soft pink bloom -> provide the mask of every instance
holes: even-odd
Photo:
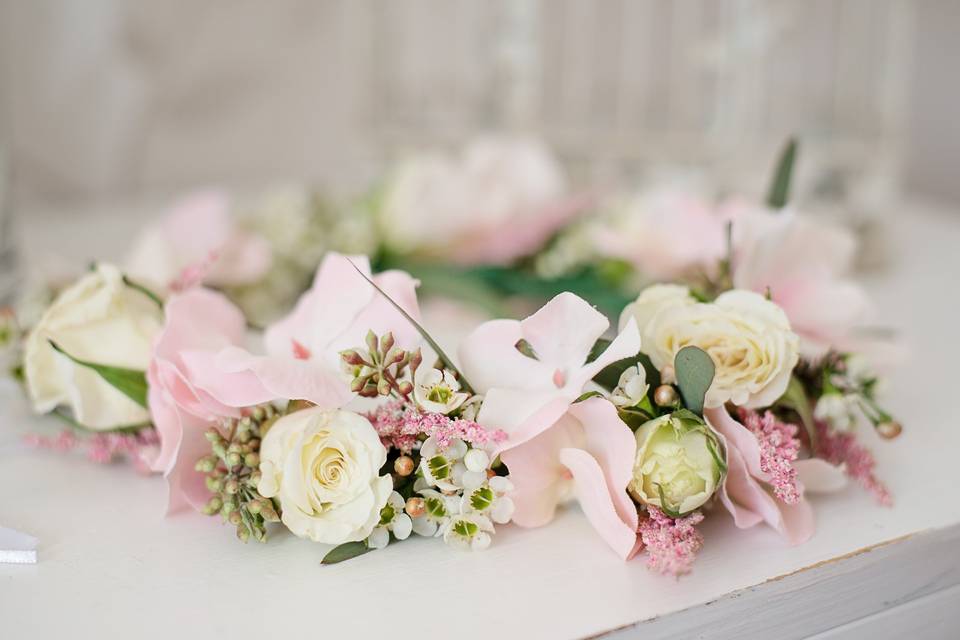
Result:
[[[703,514],[697,511],[680,518],[671,518],[655,507],[648,506],[647,515],[641,519],[638,532],[647,554],[647,567],[664,575],[679,576],[690,572],[697,553],[703,545],[703,537],[694,527],[705,519]]]
[[[179,202],[162,218],[146,227],[137,238],[127,261],[126,272],[133,277],[158,286],[179,290],[201,282],[217,286],[237,285],[255,282],[265,275],[272,263],[272,252],[265,238],[240,230],[230,215],[230,202],[225,193],[212,190],[193,193]]]
[[[760,467],[763,472],[768,474],[776,497],[788,504],[796,504],[801,498],[798,480],[798,473],[794,464],[798,457],[801,443],[797,437],[798,426],[777,420],[772,412],[767,411],[762,415],[750,409],[739,408],[740,422],[756,437],[760,452]]]
[[[149,388],[148,402],[152,419],[160,439],[159,451],[151,463],[153,469],[164,473],[169,485],[169,513],[189,506],[200,509],[209,497],[202,474],[195,471],[194,466],[199,458],[211,452],[203,433],[221,417],[239,417],[238,406],[223,402],[210,392],[213,387],[229,387],[241,394],[263,393],[263,389],[258,380],[248,373],[227,374],[217,369],[215,362],[216,354],[225,346],[243,344],[246,334],[246,326],[243,314],[221,294],[200,287],[172,296],[165,305],[165,324],[154,345],[154,354],[147,373]]]
[[[637,196],[620,206],[612,217],[594,231],[593,239],[597,249],[601,254],[620,258],[631,263],[647,278],[658,281],[671,280],[699,274],[714,274],[719,263],[726,255],[725,228],[728,216],[725,211],[694,195],[676,191],[663,190]]]
[[[545,147],[536,141],[519,138],[483,137],[469,144],[458,158],[429,153],[412,157],[399,166],[386,190],[381,216],[388,244],[400,252],[416,252],[463,264],[505,264],[536,251],[564,224],[585,208],[586,198],[569,196],[561,166]]]
[[[595,397],[569,406],[566,412],[554,421],[539,425],[536,436],[516,446],[508,445],[500,456],[510,471],[510,479],[516,489],[511,495],[516,508],[512,521],[525,528],[545,525],[553,519],[557,506],[572,496],[576,496],[586,517],[611,548],[624,559],[632,557],[639,548],[637,508],[625,490],[631,478],[636,448],[635,439],[631,431],[619,418],[615,407],[607,400]]]
[[[736,287],[763,293],[769,291],[773,301],[785,311],[793,329],[801,338],[801,352],[808,357],[818,357],[831,348],[841,350],[853,348],[857,331],[869,320],[870,302],[863,288],[849,279],[856,248],[856,240],[852,233],[843,228],[823,220],[805,217],[788,210],[776,212],[757,209],[736,215],[733,222],[735,253],[733,261],[733,282]]]
[[[399,347],[409,349],[417,345],[420,339],[416,328],[359,274],[354,265],[370,277],[369,260],[364,256],[347,257],[333,252],[327,254],[317,272],[311,289],[302,295],[292,313],[267,328],[265,335],[266,355],[255,355],[237,346],[225,348],[216,359],[217,376],[204,380],[210,390],[220,401],[233,406],[250,406],[278,398],[307,400],[328,409],[343,406],[355,396],[349,389],[349,378],[342,373],[340,351],[364,347],[366,333],[371,330],[379,336],[391,331]],[[387,271],[371,277],[378,286],[414,318],[419,317],[416,295],[417,281],[402,271]],[[259,387],[249,386],[237,387],[219,373],[251,373],[260,383]]]
[[[848,476],[858,481],[861,486],[873,495],[880,504],[887,506],[892,506],[893,501],[888,489],[876,476],[874,472],[876,463],[871,453],[857,441],[856,436],[852,433],[843,433],[835,431],[825,421],[817,421],[816,426],[818,437],[817,455],[821,456],[832,464],[841,465]]]
[[[433,437],[439,449],[446,449],[455,438],[469,443],[475,447],[490,449],[506,440],[508,434],[498,429],[487,429],[474,421],[463,419],[454,419],[442,414],[434,413],[424,413],[400,400],[395,400],[380,405],[373,411],[367,415],[385,446],[396,448],[406,453],[410,452],[419,441],[418,436]]]
[[[822,459],[813,458],[792,462],[798,476],[797,487],[800,498],[796,503],[789,504],[771,495],[774,478],[763,466],[760,441],[752,431],[732,418],[724,407],[705,410],[704,416],[707,422],[720,436],[727,454],[727,473],[720,490],[720,500],[733,516],[736,526],[747,529],[764,521],[792,544],[799,544],[809,539],[814,533],[814,519],[812,509],[804,495],[805,491],[836,491],[846,484],[842,471]]]
[[[460,344],[459,354],[462,372],[477,393],[486,395],[478,421],[508,431],[512,447],[516,446],[550,424],[531,423],[526,419],[559,398],[557,419],[567,405],[581,395],[586,384],[609,363],[638,354],[641,337],[632,319],[601,355],[591,362],[587,362],[592,346],[609,328],[609,320],[577,295],[567,292],[555,297],[533,315],[521,321],[501,319],[483,323]],[[520,352],[517,346],[522,340],[533,351],[535,358]]]
[[[25,443],[30,446],[61,452],[69,452],[78,448],[84,451],[88,460],[101,464],[107,464],[120,460],[130,461],[139,473],[150,474],[149,461],[155,454],[159,441],[156,431],[151,427],[145,427],[135,433],[121,432],[93,432],[79,436],[73,429],[65,429],[55,437],[30,434],[24,438]]]

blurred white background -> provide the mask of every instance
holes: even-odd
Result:
[[[12,168],[14,201],[24,207],[172,195],[207,182],[250,191],[280,181],[308,181],[334,191],[354,192],[368,185],[395,155],[409,148],[460,142],[479,130],[521,129],[545,136],[578,177],[592,182],[658,175],[666,167],[703,167],[733,184],[763,182],[776,149],[790,132],[805,142],[805,188],[871,208],[890,201],[903,185],[936,196],[960,198],[960,187],[952,174],[960,155],[960,130],[952,120],[959,104],[955,73],[960,4],[949,0],[691,0],[669,3],[652,0],[401,0],[325,0],[125,2],[121,0],[0,0],[0,136]]]

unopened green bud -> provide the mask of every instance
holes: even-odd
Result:
[[[241,542],[246,543],[249,539],[250,535],[248,529],[244,524],[240,523],[237,526],[236,533],[237,537]]]
[[[210,456],[206,456],[197,461],[195,465],[195,470],[199,472],[206,473],[210,473],[215,469],[216,465],[216,459]]]
[[[236,452],[232,452],[226,455],[226,461],[229,466],[234,467],[241,465],[242,459],[240,453]]]
[[[384,396],[389,395],[391,388],[390,382],[383,376],[381,376],[378,382],[377,386],[377,390],[378,394]]]
[[[405,380],[400,382],[398,386],[398,390],[401,395],[406,396],[413,392],[413,384],[410,382]]]
[[[214,496],[210,498],[210,499],[202,509],[202,512],[207,515],[214,515],[219,512],[223,505],[220,496]]]
[[[212,492],[216,493],[220,492],[223,488],[223,481],[219,478],[208,476],[205,479],[205,483],[208,490]]]
[[[243,520],[242,515],[239,510],[235,510],[230,513],[228,517],[228,523],[235,525],[239,525]]]
[[[212,450],[218,457],[222,458],[227,455],[226,449],[222,441],[218,442],[214,442],[212,445]]]
[[[394,335],[389,331],[385,334],[384,334],[380,340],[380,348],[381,352],[385,353],[389,353],[395,343]]]
[[[224,485],[224,489],[227,494],[231,495],[235,495],[239,492],[240,486],[239,481],[235,478],[229,478]]]
[[[237,442],[231,442],[227,448],[227,453],[239,453],[241,450],[241,444]]]
[[[204,432],[205,437],[209,442],[214,443],[222,441],[222,437],[220,433],[215,429],[211,428]]]
[[[271,500],[267,499],[262,501],[261,508],[261,514],[265,521],[270,522],[277,522],[281,520],[277,513]]]
[[[247,509],[250,513],[255,515],[260,513],[262,511],[263,505],[262,501],[258,499],[255,499],[250,501],[247,505]]]
[[[249,467],[254,468],[258,467],[260,462],[260,455],[256,452],[250,452],[245,455],[244,460],[244,464]]]
[[[255,488],[259,485],[262,476],[260,470],[254,470],[250,475],[247,480],[249,485]]]

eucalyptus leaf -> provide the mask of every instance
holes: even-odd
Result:
[[[364,541],[357,541],[355,542],[350,542],[339,545],[328,552],[321,561],[321,564],[329,565],[345,561],[364,554],[372,550]]]
[[[456,367],[453,362],[424,328],[370,278],[351,261],[351,264],[357,272],[399,312],[411,323],[429,345],[436,353],[447,369],[456,374],[464,391],[468,393],[473,393],[473,389],[461,372]]]
[[[68,353],[52,340],[49,340],[51,347],[77,364],[91,369],[98,373],[102,379],[142,407],[147,408],[147,384],[145,372],[137,370],[94,363],[76,358]]]
[[[791,137],[786,143],[780,155],[767,197],[767,205],[774,209],[782,209],[788,201],[792,176],[798,148],[797,140]]]
[[[675,356],[674,367],[678,386],[686,408],[699,416],[702,416],[706,394],[713,380],[715,372],[715,366],[710,356],[703,350],[692,345],[680,349]]]

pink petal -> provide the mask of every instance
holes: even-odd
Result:
[[[586,301],[572,293],[564,292],[554,297],[535,313],[521,322],[521,329],[523,336],[532,346],[540,361],[556,368],[563,368],[569,371],[583,366],[597,338],[603,334],[609,326],[609,320]]]
[[[500,429],[507,433],[510,438],[499,447],[500,452],[516,447],[539,435],[553,426],[566,412],[571,402],[556,392],[538,392],[496,388],[489,391],[485,397],[478,418],[478,423],[490,429]]]
[[[176,411],[180,424],[181,436],[178,444],[174,463],[166,470],[165,475],[169,488],[168,515],[189,508],[200,510],[210,498],[211,494],[205,485],[204,474],[195,470],[196,462],[202,457],[210,453],[210,445],[204,435],[205,430],[210,426],[209,422],[182,411]]]
[[[795,461],[793,465],[797,471],[800,484],[804,487],[805,491],[817,493],[831,493],[843,489],[847,484],[848,478],[843,469],[820,458],[811,458]]]
[[[723,436],[730,445],[736,448],[747,466],[750,475],[766,482],[770,480],[769,475],[761,470],[761,459],[759,443],[755,435],[731,416],[725,408],[723,406],[704,410],[704,417],[706,421],[712,428]]]
[[[496,387],[531,390],[556,389],[552,377],[557,368],[520,353],[515,346],[524,336],[521,323],[514,320],[497,319],[481,324],[462,341],[458,351],[460,363],[463,373],[477,392],[483,394]]]
[[[625,523],[611,498],[610,489],[607,484],[604,472],[597,460],[583,449],[565,448],[560,451],[559,458],[563,465],[569,469],[574,478],[577,497],[584,513],[594,528],[614,551],[623,559],[628,559],[638,551],[637,516],[634,508],[632,523]]]
[[[632,478],[636,452],[636,439],[629,427],[619,418],[616,408],[607,400],[595,397],[572,405],[568,412],[582,424],[586,437],[586,449],[596,460],[602,469],[610,494],[621,520],[636,530],[638,523],[636,506],[625,490]]]

